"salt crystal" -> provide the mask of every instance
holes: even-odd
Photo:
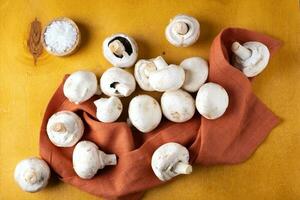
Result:
[[[76,43],[76,42],[78,35],[76,28],[74,25],[69,22],[65,20],[60,20],[62,21],[55,21],[50,24],[47,28],[44,34],[44,40],[47,47],[47,50],[55,53],[60,54],[67,52],[71,49],[73,48]]]

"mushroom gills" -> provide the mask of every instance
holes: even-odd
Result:
[[[112,96],[125,97],[129,96],[135,89],[136,88],[136,84],[134,76],[130,73],[123,69],[117,67],[113,67],[108,69],[101,75],[100,82],[101,91],[108,96]]]
[[[253,77],[257,75],[263,71],[267,66],[269,61],[270,55],[270,53],[268,47],[262,43],[254,41],[247,42],[242,45],[238,42],[236,41],[232,43],[231,49],[234,54],[233,61],[234,61],[233,65],[239,69],[248,77]]]
[[[121,95],[126,96],[130,94],[130,88],[125,84],[123,84],[118,82],[114,82],[110,84],[110,87],[114,89],[115,89],[115,93]]]
[[[110,46],[114,41],[118,41],[123,45],[125,52],[129,55],[131,55],[133,51],[132,47],[130,43],[126,38],[118,36],[118,37],[113,38],[108,44],[109,48]],[[119,54],[118,54],[114,52],[113,53],[116,57],[121,58],[124,56]]]

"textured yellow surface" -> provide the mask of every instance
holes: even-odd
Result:
[[[263,0],[250,0],[246,1],[236,0],[215,0],[173,1],[169,0],[145,1],[140,0],[132,1],[96,0],[40,1],[36,0],[20,1],[0,0],[0,7],[0,145],[0,199],[6,200],[15,199],[41,199],[45,200],[56,199],[72,200],[87,199],[99,199],[52,178],[50,186],[46,189],[39,193],[31,194],[22,192],[13,181],[13,170],[18,161],[29,156],[38,155],[39,130],[44,110],[51,96],[65,74],[81,69],[87,69],[92,70],[99,74],[111,65],[102,57],[101,46],[103,40],[107,35],[117,32],[125,32],[136,38],[140,49],[140,58],[147,58],[154,57],[165,52],[165,57],[168,62],[177,63],[189,56],[199,55],[207,58],[213,37],[224,27],[231,26],[243,27],[269,34],[283,41],[284,45],[271,61],[268,68],[256,79],[253,88],[255,92],[283,121],[279,126],[275,128],[267,139],[247,162],[236,166],[195,167],[192,175],[178,178],[173,182],[147,192],[144,199],[203,199],[207,200],[264,199],[300,199],[300,109],[299,105],[300,101],[300,13],[298,1],[294,0],[279,1]],[[26,47],[26,40],[30,22],[36,17],[41,21],[43,25],[53,18],[60,16],[66,16],[75,19],[83,33],[83,40],[82,45],[78,52],[70,57],[60,58],[49,55],[44,52],[34,67],[32,58]],[[200,21],[202,30],[200,38],[197,44],[189,48],[175,48],[168,43],[164,36],[164,29],[170,18],[179,13],[185,13],[193,15]]]

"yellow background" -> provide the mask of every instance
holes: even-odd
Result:
[[[203,199],[207,200],[274,199],[300,199],[300,106],[300,56],[300,15],[299,2],[295,0],[276,1],[266,0],[250,0],[246,1],[236,0],[215,0],[173,1],[169,0],[145,1],[89,0],[23,1],[1,0],[0,7],[0,191],[0,200],[20,199],[59,200],[100,199],[52,178],[49,187],[39,193],[31,194],[22,192],[14,182],[13,177],[13,170],[18,161],[29,156],[38,155],[39,130],[44,111],[51,96],[60,82],[64,74],[81,69],[91,69],[99,75],[102,71],[110,66],[101,54],[101,45],[105,37],[116,32],[126,32],[137,40],[140,51],[140,58],[151,58],[166,52],[165,59],[171,63],[178,63],[185,58],[191,56],[197,56],[208,57],[209,48],[214,36],[224,27],[233,26],[243,27],[266,33],[283,41],[284,45],[271,61],[268,67],[255,81],[253,85],[254,91],[283,121],[270,135],[253,156],[245,163],[233,166],[195,167],[192,175],[177,178],[176,181],[148,191],[143,199]],[[44,52],[34,67],[31,55],[27,52],[26,43],[30,23],[36,17],[44,24],[57,16],[66,16],[72,18],[78,23],[83,35],[83,41],[81,47],[77,53],[69,57],[60,58],[49,55]],[[189,48],[175,48],[168,43],[164,36],[164,30],[170,18],[178,13],[185,13],[195,16],[201,23],[201,35],[197,44]]]

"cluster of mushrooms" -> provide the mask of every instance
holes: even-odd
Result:
[[[193,57],[183,60],[179,65],[169,64],[160,56],[150,59],[141,59],[137,61],[138,55],[138,49],[137,44],[133,38],[125,34],[114,34],[103,41],[103,55],[113,66],[104,72],[99,81],[94,73],[87,71],[78,71],[71,74],[64,83],[63,90],[65,96],[71,103],[80,104],[88,100],[95,95],[107,95],[94,101],[96,108],[96,116],[99,121],[105,123],[111,123],[119,119],[123,109],[121,98],[130,96],[136,90],[136,82],[142,90],[163,92],[160,103],[151,96],[144,94],[136,96],[130,100],[128,111],[128,125],[134,127],[143,133],[151,132],[159,125],[163,115],[169,120],[176,123],[186,122],[192,118],[196,110],[204,117],[209,120],[217,119],[225,113],[229,103],[229,97],[226,91],[221,85],[211,82],[206,82],[209,70],[207,61],[199,57]],[[84,125],[81,119],[76,113],[65,110],[53,114],[49,119],[47,125],[47,133],[50,140],[54,145],[62,148],[75,146],[72,157],[74,170],[81,179],[92,179],[98,171],[108,165],[117,165],[117,158],[116,154],[107,154],[99,149],[97,145],[90,141],[80,141],[84,133]],[[162,145],[152,155],[151,166],[155,175],[162,181],[166,181],[180,174],[188,174],[192,172],[192,167],[189,163],[189,152],[185,147],[177,143],[170,142]],[[242,45],[236,41],[232,43],[233,65],[239,69],[249,78],[261,73],[268,63],[270,54],[268,48],[260,42],[247,42]],[[15,170],[15,179],[22,189],[29,192],[35,192],[45,187],[50,176],[50,170],[46,162],[35,157],[20,161]],[[200,24],[195,18],[185,15],[176,15],[165,29],[166,38],[173,45],[179,47],[187,47],[196,42],[200,34]],[[124,70],[134,65],[134,75]],[[195,101],[190,93],[197,93]]]

